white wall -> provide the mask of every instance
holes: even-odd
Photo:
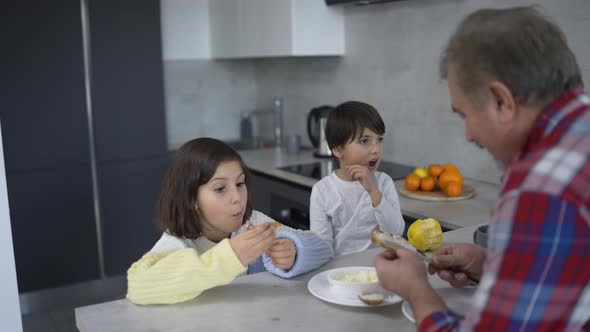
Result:
[[[225,60],[221,61],[205,60],[164,61],[164,82],[168,146],[173,149],[193,138],[204,136],[230,140],[239,138],[239,132],[240,112],[256,109],[257,87],[253,65],[248,61],[241,61]]]
[[[478,8],[521,5],[538,3],[564,30],[577,57],[587,84],[590,77],[590,0],[409,0],[361,7],[345,6],[346,32],[346,55],[341,58],[268,59],[256,61],[256,78],[259,104],[277,95],[285,96],[285,123],[293,124],[295,131],[305,135],[305,117],[310,108],[326,103],[334,105],[347,100],[356,99],[370,103],[380,111],[387,128],[385,147],[386,156],[395,161],[417,165],[427,165],[434,162],[455,162],[467,176],[498,183],[501,172],[488,154],[465,141],[462,122],[451,112],[446,83],[438,80],[438,59],[443,46],[461,18]]]
[[[22,331],[22,325],[17,283],[14,256],[8,201],[4,161],[2,138],[0,129],[0,295],[0,321],[2,325],[1,329],[4,331]]]
[[[358,99],[374,105],[381,113],[387,127],[385,154],[388,159],[414,165],[425,165],[435,162],[455,162],[467,176],[498,183],[501,172],[488,154],[465,141],[462,122],[451,112],[446,84],[438,79],[438,62],[440,51],[461,18],[478,8],[535,4],[540,4],[549,16],[555,19],[567,35],[587,81],[590,73],[590,0],[408,0],[362,7],[344,6],[346,33],[346,55],[342,57],[314,57],[216,61],[206,60],[165,61],[166,107],[169,145],[173,147],[191,138],[205,136],[230,139],[239,137],[240,110],[269,107],[274,96],[284,96],[284,123],[288,124],[285,133],[300,133],[307,144],[305,125],[306,113],[313,107],[325,104],[334,105],[347,100]]]

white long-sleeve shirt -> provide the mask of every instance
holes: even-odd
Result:
[[[378,228],[391,233],[401,235],[403,234],[405,224],[401,213],[398,195],[393,181],[389,175],[376,171],[375,175],[378,186],[382,194],[382,199],[378,207],[373,207],[370,195],[358,181],[346,181],[341,179],[333,172],[318,182],[313,186],[310,201],[310,230],[332,245],[335,256],[353,253],[365,250],[373,246],[370,239],[372,231]]]

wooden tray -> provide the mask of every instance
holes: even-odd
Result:
[[[406,197],[418,200],[431,201],[455,201],[462,200],[470,198],[475,195],[475,188],[466,184],[463,185],[463,189],[461,195],[454,197],[448,197],[439,189],[430,192],[420,191],[410,191],[405,188],[404,181],[403,180],[395,182],[398,193]]]

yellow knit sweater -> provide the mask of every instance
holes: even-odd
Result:
[[[132,302],[138,304],[166,304],[182,302],[193,298],[209,288],[230,283],[236,277],[241,273],[245,272],[247,267],[242,265],[231,247],[229,239],[225,239],[200,255],[194,248],[189,248],[156,253],[147,253],[130,267],[127,273],[128,283],[128,289],[127,298]]]

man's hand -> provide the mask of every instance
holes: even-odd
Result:
[[[454,287],[463,287],[469,285],[469,277],[475,280],[480,280],[483,270],[483,266],[486,256],[486,249],[478,245],[466,243],[453,243],[444,245],[435,252],[432,256],[433,261],[437,266],[442,268],[436,268],[431,265],[428,268],[430,274],[437,273],[440,278],[448,282]]]
[[[248,220],[247,222],[247,230],[230,239],[231,246],[243,266],[246,266],[258,258],[263,253],[270,248],[276,235],[274,227],[267,223],[261,224],[253,227]]]
[[[297,252],[295,245],[292,240],[282,238],[273,240],[270,248],[265,252],[272,260],[273,265],[284,270],[289,270],[293,265],[295,261]]]
[[[428,284],[425,263],[414,253],[407,250],[400,249],[395,252],[387,250],[375,257],[375,265],[379,281],[382,287],[399,295],[405,299],[409,299],[413,297],[413,291],[418,288]]]
[[[349,165],[346,169],[348,175],[353,179],[359,182],[363,187],[369,194],[371,198],[374,208],[380,204],[382,198],[382,194],[378,187],[376,179],[374,173],[370,171],[368,167],[360,165]]]
[[[379,282],[383,288],[393,292],[397,294],[408,301],[412,307],[416,321],[416,325],[419,326],[423,319],[434,312],[446,310],[447,308],[438,295],[430,285],[427,278],[425,263],[414,253],[410,251],[402,249],[397,249],[395,253],[392,251],[386,251],[380,254],[375,257],[375,264]]]

